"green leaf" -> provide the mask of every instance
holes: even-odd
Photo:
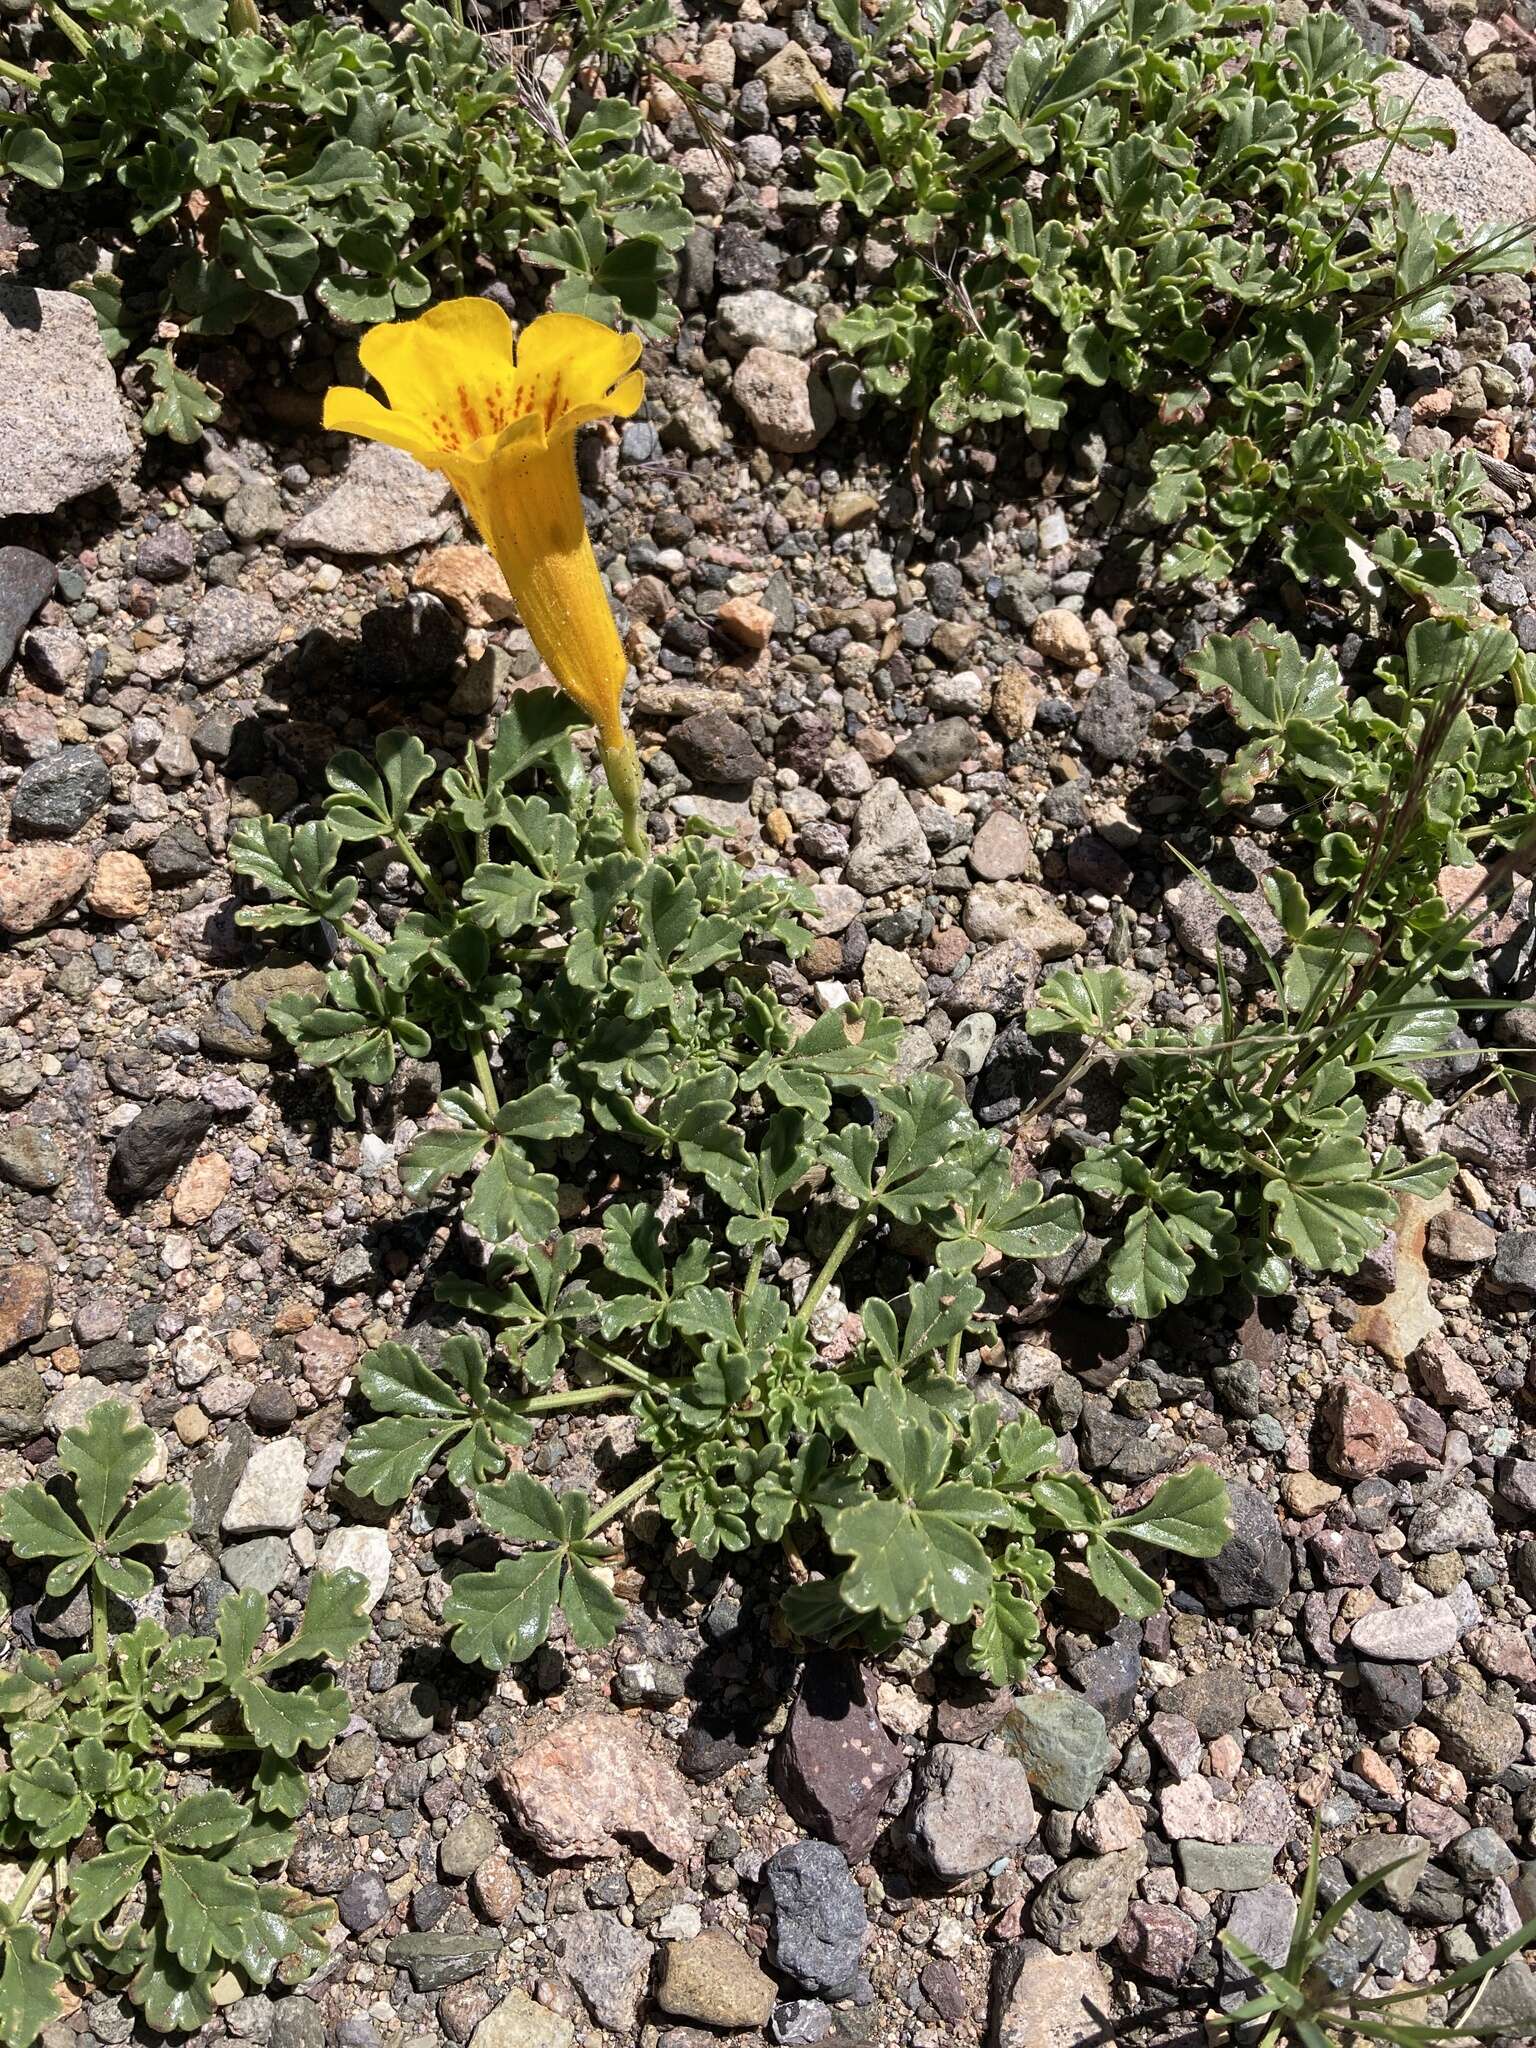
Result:
[[[1089,1538],[1086,1556],[1090,1578],[1098,1593],[1121,1613],[1136,1619],[1145,1619],[1162,1607],[1162,1595],[1157,1583],[1123,1551],[1104,1536],[1096,1533]]]
[[[1038,987],[1036,1004],[1026,1014],[1025,1025],[1031,1036],[1059,1033],[1100,1038],[1110,1037],[1132,1007],[1132,993],[1129,978],[1118,968],[1095,970],[1057,969]]]
[[[324,1659],[341,1662],[369,1636],[371,1627],[365,1603],[369,1584],[357,1571],[345,1570],[338,1573],[317,1572],[312,1578],[300,1626],[288,1643],[264,1660],[263,1669],[273,1670],[308,1660]]]
[[[59,1463],[74,1481],[76,1497],[85,1526],[98,1542],[103,1540],[126,1501],[137,1476],[150,1461],[154,1451],[154,1435],[143,1423],[134,1421],[126,1405],[114,1400],[103,1402],[91,1410],[85,1422],[64,1431],[59,1440]]]
[[[450,1646],[458,1658],[499,1671],[530,1656],[546,1640],[553,1619],[562,1573],[562,1551],[536,1551],[515,1559],[503,1559],[492,1571],[462,1574],[454,1579],[443,1607],[443,1623],[450,1631]]]
[[[1368,1251],[1381,1242],[1397,1214],[1394,1196],[1372,1182],[1370,1156],[1360,1137],[1341,1132],[1306,1141],[1305,1136],[1282,1150],[1284,1175],[1264,1182],[1264,1198],[1273,1208],[1275,1233],[1287,1250],[1315,1271],[1352,1273]]]
[[[256,1904],[256,1889],[250,1879],[229,1870],[213,1858],[162,1848],[158,1850],[159,1894],[168,1945],[179,1963],[189,1972],[202,1973],[216,1955],[227,1960],[239,1955],[242,1924]]]
[[[66,1561],[49,1574],[48,1591],[62,1597],[78,1583],[95,1557],[95,1546],[66,1510],[39,1482],[30,1482],[0,1500],[0,1533],[20,1558],[54,1558]]]
[[[204,425],[220,416],[220,405],[196,377],[176,367],[166,347],[147,348],[139,359],[149,367],[156,393],[144,417],[144,430],[148,435],[163,434],[188,446],[200,440]]]
[[[1198,1464],[1162,1483],[1149,1503],[1127,1515],[1115,1517],[1108,1526],[1114,1533],[1200,1559],[1216,1556],[1231,1536],[1230,1502],[1225,1483],[1212,1467]]]
[[[4,1936],[4,1963],[0,1970],[0,2038],[8,2048],[30,2048],[44,2029],[62,2017],[64,2007],[57,1993],[65,1972],[40,1955],[38,1930],[21,1924],[7,1930]]]
[[[334,755],[325,772],[332,793],[325,805],[327,823],[343,840],[365,842],[404,831],[411,801],[436,773],[435,764],[415,733],[395,728],[381,736],[375,748],[376,766],[350,748]]]
[[[58,144],[39,128],[20,127],[5,130],[0,141],[0,168],[23,177],[46,190],[58,190],[64,182],[65,161]]]

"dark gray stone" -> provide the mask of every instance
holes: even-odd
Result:
[[[87,745],[66,746],[29,765],[14,788],[11,801],[11,826],[15,837],[61,839],[72,838],[96,815],[111,795],[111,775],[95,748]]]
[[[386,1960],[392,1967],[405,1968],[416,1991],[435,1991],[477,1975],[488,1966],[503,1944],[498,1937],[436,1931],[423,1933],[403,1933],[392,1938],[386,1950]]]
[[[1109,1761],[1109,1747],[1104,1716],[1083,1696],[1064,1690],[1027,1695],[1010,1712],[1002,1728],[1005,1741],[1026,1767],[1032,1788],[1048,1803],[1069,1812],[1083,1811],[1098,1790]]]
[[[1077,720],[1078,739],[1103,761],[1122,764],[1134,759],[1146,737],[1154,707],[1147,697],[1133,689],[1125,675],[1107,673],[1094,682]]]
[[[365,1871],[352,1878],[337,1898],[337,1912],[344,1926],[353,1933],[363,1933],[379,1925],[390,1914],[391,1902],[388,1889],[382,1877],[377,1872]]]
[[[181,580],[193,569],[197,559],[197,543],[191,531],[181,521],[171,520],[164,522],[140,541],[135,557],[135,568],[138,575],[156,584],[170,584]]]
[[[1275,1607],[1290,1590],[1293,1574],[1292,1556],[1273,1507],[1264,1495],[1241,1481],[1229,1485],[1233,1534],[1220,1553],[1206,1565],[1206,1575],[1219,1600],[1228,1608]]]
[[[35,551],[19,546],[0,546],[0,671],[10,665],[21,637],[31,619],[53,592],[56,571],[53,564]]]
[[[952,776],[964,762],[976,758],[981,743],[978,733],[965,718],[951,717],[929,723],[899,743],[890,757],[892,767],[908,782],[923,788],[933,787]]]
[[[765,1864],[764,1875],[774,1907],[774,1960],[779,1971],[800,1989],[836,1998],[850,1994],[856,1980],[860,1955],[869,1930],[863,1895],[850,1873],[845,1856],[832,1844],[811,1839],[782,1848]]]
[[[670,732],[667,749],[693,782],[714,786],[736,786],[750,783],[766,772],[767,764],[745,728],[723,712],[707,711],[688,717]]]
[[[192,1155],[214,1122],[213,1111],[201,1101],[169,1100],[150,1104],[119,1136],[113,1152],[108,1184],[118,1198],[133,1201],[162,1190]]]

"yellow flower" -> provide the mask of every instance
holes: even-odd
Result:
[[[363,336],[358,351],[364,368],[383,389],[389,405],[355,387],[335,387],[325,395],[324,425],[397,447],[448,478],[499,564],[537,651],[558,682],[597,726],[607,775],[635,843],[639,771],[620,710],[627,662],[583,520],[575,462],[576,430],[596,418],[633,416],[644,395],[640,340],[578,315],[548,312],[516,335],[505,313],[488,299],[468,298],[439,304],[415,319],[374,327]]]

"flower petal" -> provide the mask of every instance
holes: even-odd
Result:
[[[449,452],[462,451],[495,434],[529,408],[520,401],[519,380],[512,362],[512,326],[503,310],[487,299],[466,298],[439,304],[413,320],[391,323],[368,330],[358,346],[363,368],[383,387],[392,407],[415,418],[439,448]]]
[[[546,434],[560,429],[573,429],[586,421],[616,414],[626,418],[636,410],[644,394],[644,379],[635,369],[644,345],[638,335],[621,333],[579,314],[546,313],[529,324],[517,337],[516,358],[519,380],[524,388],[521,410],[531,411],[542,420]]]
[[[352,434],[399,449],[429,466],[438,466],[441,454],[428,428],[410,414],[391,410],[357,387],[335,386],[325,393],[322,420],[327,431]]]

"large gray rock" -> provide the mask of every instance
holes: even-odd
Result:
[[[452,523],[447,509],[454,495],[448,481],[401,451],[376,443],[361,443],[352,450],[341,482],[283,533],[283,547],[296,552],[318,551],[351,557],[382,557],[442,539]]]
[[[102,486],[131,460],[133,452],[114,375],[89,304],[73,292],[39,291],[13,281],[0,284],[0,517],[49,513],[72,499]]]
[[[1382,179],[1385,187],[1405,185],[1424,208],[1453,214],[1467,232],[1491,224],[1515,224],[1536,215],[1536,165],[1498,129],[1474,112],[1451,79],[1432,77],[1405,63],[1389,83],[1397,96],[1414,103],[1414,120],[1448,125],[1458,138],[1453,153],[1440,145],[1423,154],[1400,146],[1392,150]],[[1341,160],[1352,169],[1372,171],[1382,162],[1388,145],[1380,139],[1354,146]]]
[[[979,1873],[1000,1857],[1011,1856],[1024,1847],[1036,1832],[1036,1817],[1026,1768],[1015,1759],[952,1743],[939,1743],[925,1758],[906,1824],[911,1843],[920,1861],[939,1878],[950,1883]]]
[[[845,872],[848,883],[868,896],[882,894],[923,878],[932,868],[933,857],[916,816],[901,786],[892,779],[882,779],[863,797],[855,820],[853,850]]]

